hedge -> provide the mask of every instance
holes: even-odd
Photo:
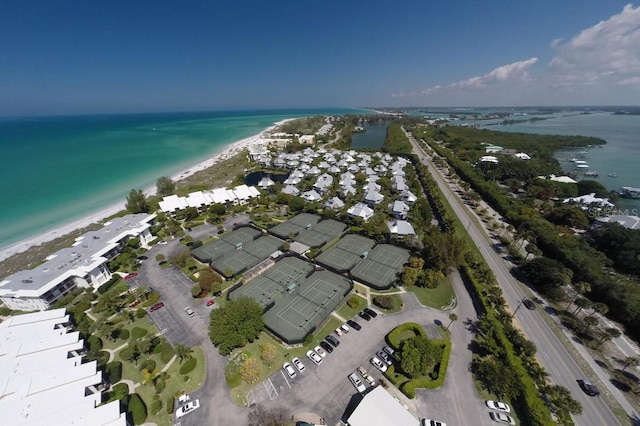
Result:
[[[98,337],[95,335],[90,335],[87,339],[87,344],[89,347],[88,351],[93,352],[97,352],[101,350],[102,350],[103,346],[102,340]]]
[[[131,332],[132,338],[133,340],[144,337],[145,336],[148,334],[148,330],[143,328],[138,327],[134,327]]]
[[[130,334],[129,330],[123,328],[123,329],[118,330],[116,336],[117,334],[117,338],[123,340],[128,340],[130,336]]]
[[[109,400],[110,402],[112,401],[119,400],[123,400],[128,396],[129,392],[129,388],[127,384],[125,383],[115,384],[111,389]]]
[[[405,382],[400,389],[407,397],[411,399],[415,398],[415,389],[419,388],[436,389],[443,385],[446,374],[451,348],[451,342],[444,340],[434,340],[434,342],[439,344],[444,345],[443,355],[439,365],[437,378],[434,380],[426,377],[412,380]]]
[[[172,415],[174,410],[175,399],[174,397],[170,397],[168,398],[167,399],[166,406],[166,410],[167,414]]]
[[[144,402],[140,396],[136,393],[130,395],[127,405],[127,412],[131,414],[133,421],[134,425],[139,425],[144,423],[147,417],[147,408]]]
[[[180,368],[179,372],[181,375],[185,375],[192,371],[196,366],[197,362],[198,361],[194,358],[188,358]]]
[[[388,343],[395,349],[400,349],[400,335],[407,331],[413,331],[417,335],[424,337],[428,337],[421,326],[419,324],[411,322],[401,324],[388,333],[387,336]]]
[[[153,372],[154,371],[156,367],[156,363],[154,360],[150,359],[148,359],[141,364],[140,369],[140,370],[145,369],[149,372]]]
[[[120,381],[122,376],[122,363],[117,361],[113,361],[108,363],[105,368],[105,372],[107,376],[107,379],[110,384],[114,384]]]
[[[98,288],[97,292],[100,294],[104,294],[105,293],[110,289],[120,280],[120,276],[119,275],[115,275],[107,282]]]
[[[97,368],[100,369],[106,366],[108,362],[110,357],[110,353],[106,351],[99,351],[96,355],[95,359],[97,362]]]

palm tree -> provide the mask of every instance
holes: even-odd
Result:
[[[609,311],[609,307],[605,304],[600,302],[596,302],[592,307],[594,311],[588,316],[590,317],[597,313],[604,315]]]
[[[589,316],[585,318],[584,317],[585,332],[587,333],[595,326],[599,323],[598,319],[595,317]]]
[[[576,292],[571,300],[565,309],[565,313],[568,309],[570,305],[571,306],[576,299],[578,297],[587,293],[591,291],[591,286],[589,283],[585,282],[579,282],[573,285]]]
[[[177,344],[174,349],[176,354],[179,358],[181,363],[185,360],[190,358],[192,353],[193,353],[193,349],[185,346],[181,344]]]
[[[622,334],[619,329],[611,327],[612,328],[607,328],[602,336],[596,345],[596,347],[598,347],[604,343],[604,342],[618,337]]]
[[[457,314],[453,313],[449,314],[450,323],[447,325],[446,329],[449,330],[449,328],[453,322],[457,320],[458,318]]]
[[[576,300],[575,299],[575,303],[578,307],[574,310],[573,314],[576,315],[580,313],[584,308],[589,308],[592,306],[592,302],[585,298],[581,297]]]
[[[639,365],[640,365],[640,357],[636,356],[627,356],[625,359],[625,365],[622,369],[621,371],[625,371],[628,367],[632,366],[635,367]]]

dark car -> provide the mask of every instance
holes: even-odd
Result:
[[[368,308],[364,308],[364,312],[369,315],[369,316],[373,318],[377,317],[378,314],[373,310],[367,307]]]
[[[577,380],[577,381],[582,390],[588,395],[591,396],[598,396],[601,394],[600,393],[597,387],[589,382],[581,379]]]
[[[371,316],[370,316],[365,312],[363,311],[358,314],[363,320],[369,321],[371,320]]]
[[[328,353],[332,353],[333,351],[333,347],[328,343],[323,340],[318,344]]]
[[[354,329],[358,331],[362,328],[360,324],[352,320],[348,320],[347,323],[347,325]]]
[[[164,303],[163,302],[159,302],[155,304],[149,309],[152,313],[153,312],[164,307]]]
[[[337,347],[340,343],[338,339],[331,335],[329,335],[325,337],[325,340],[335,347]]]
[[[525,298],[521,300],[523,301],[522,302],[527,309],[531,310],[535,310],[536,308],[534,302],[529,299]]]

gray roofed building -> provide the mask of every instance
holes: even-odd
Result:
[[[397,200],[389,204],[389,209],[391,212],[392,216],[398,219],[406,219],[407,215],[410,210],[410,208],[407,204],[399,200]]]
[[[362,397],[361,401],[348,418],[347,423],[350,426],[419,426],[419,420],[415,417],[395,398],[381,386],[377,386]]]
[[[325,203],[325,207],[334,210],[339,210],[343,208],[344,208],[345,204],[344,203],[341,199],[337,197],[334,197],[330,199]]]
[[[381,185],[376,183],[373,181],[369,181],[363,188],[365,192],[374,191],[380,191],[381,187]]]
[[[402,192],[401,197],[402,200],[408,203],[413,203],[417,201],[417,196],[410,191],[410,190],[407,189]]]
[[[371,190],[366,193],[364,197],[364,202],[370,205],[377,204],[383,201],[384,197],[383,195],[378,192],[374,190]]]
[[[257,185],[263,189],[265,189],[271,186],[275,185],[275,183],[270,177],[266,176],[264,177],[263,177]]]
[[[628,215],[613,215],[611,216],[601,217],[597,217],[594,225],[599,226],[610,223],[616,223],[628,229],[635,230],[640,230],[640,217],[636,216]]]
[[[106,264],[120,253],[129,238],[139,238],[141,245],[146,246],[154,237],[150,233],[151,224],[156,216],[142,213],[115,218],[105,224],[101,229],[88,232],[77,238],[72,247],[63,248],[47,258],[46,262],[32,269],[20,271],[3,279],[0,283],[0,298],[9,309],[28,311],[48,309],[49,305],[77,287],[99,287],[111,279],[112,275]]]
[[[411,235],[415,235],[415,231],[412,225],[408,222],[404,220],[397,220],[392,222],[388,222],[387,224],[390,233],[395,235],[399,238],[403,238]]]
[[[353,206],[349,208],[347,212],[349,216],[354,218],[359,217],[366,221],[373,216],[374,212],[369,206],[363,203],[358,203]]]
[[[352,195],[356,195],[357,191],[356,190],[352,185],[348,184],[346,185],[342,185],[340,191],[341,194],[345,196]]]
[[[311,202],[320,200],[322,197],[319,193],[314,190],[310,190],[303,193],[302,196],[307,202]]]
[[[300,192],[300,190],[296,187],[292,185],[286,185],[282,190],[281,192],[285,194],[291,195],[295,195],[297,196]]]

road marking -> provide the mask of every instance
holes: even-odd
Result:
[[[280,371],[285,381],[290,389],[291,389],[291,385],[290,385],[288,380],[287,379],[287,378],[283,372],[282,370]]]

